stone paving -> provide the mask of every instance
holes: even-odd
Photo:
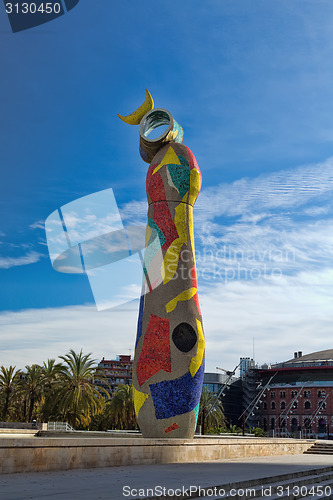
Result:
[[[127,486],[124,491],[152,488],[159,486],[172,489],[192,486],[215,486],[237,481],[266,477],[319,467],[333,466],[332,456],[292,455],[262,457],[244,459],[222,460],[209,462],[159,465],[146,465],[52,472],[10,474],[0,476],[0,500],[24,500],[28,499],[49,500],[77,500],[117,500],[136,497],[133,495],[123,496],[123,488]],[[136,498],[144,498],[138,490]]]

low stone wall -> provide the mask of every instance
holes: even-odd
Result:
[[[30,436],[32,437],[36,435],[37,431],[36,429],[26,429],[24,428],[20,429],[12,428],[14,429],[6,428],[0,428],[0,439],[4,436],[13,436],[17,434],[26,436]]]
[[[229,438],[213,439],[209,438],[188,440],[182,439],[175,439],[111,438],[38,438],[20,438],[0,437],[0,473],[4,474],[9,473],[64,470],[72,469],[150,464],[198,462],[222,459],[289,454],[301,454],[312,445],[314,441],[306,440],[253,438]]]
[[[35,429],[38,427],[37,426],[30,422],[31,423],[19,422],[0,422],[0,430],[5,429]]]

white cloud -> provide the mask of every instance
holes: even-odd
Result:
[[[124,204],[120,210],[120,214],[123,221],[126,225],[133,224],[147,224],[147,216],[148,204],[146,200],[136,201],[138,200],[134,200],[125,204]]]
[[[44,255],[35,251],[30,251],[26,254],[18,257],[0,257],[0,269],[8,269],[14,267],[26,265],[35,263],[39,261],[40,259],[44,257]]]
[[[68,234],[73,244],[88,240],[116,230],[121,229],[119,213],[109,214],[103,217],[99,217],[94,214],[88,214],[81,216],[72,210],[71,212],[67,212],[64,218]]]
[[[314,222],[312,218],[310,222],[294,222],[284,226],[265,223],[258,224],[238,223],[223,227],[216,224],[206,224],[203,232],[199,235],[197,249],[198,276],[204,273],[209,276],[218,269],[230,272],[239,268],[250,271],[256,269],[265,270],[279,269],[282,273],[295,274],[304,270],[319,269],[332,265],[333,253],[333,219]]]
[[[195,207],[199,220],[205,220],[224,215],[231,217],[270,211],[274,209],[284,210],[288,208],[295,208],[320,198],[331,196],[333,189],[333,159],[329,158],[324,162],[287,170],[283,170],[267,175],[262,175],[254,179],[243,178],[230,184],[221,184],[216,187],[211,187],[204,190],[199,197]],[[328,203],[332,203],[331,197]]]
[[[244,179],[204,190],[199,197],[195,211],[195,226],[197,235],[198,263],[199,277],[204,265],[208,268],[207,279],[199,278],[200,293],[207,344],[207,371],[215,371],[216,366],[231,369],[237,365],[240,356],[252,356],[252,342],[255,337],[255,356],[258,363],[282,361],[291,358],[294,351],[309,352],[331,348],[333,281],[332,261],[333,237],[332,193],[333,189],[333,160],[329,159],[323,163],[275,173],[250,180]],[[138,301],[110,311],[98,312],[94,306],[87,306],[0,313],[0,334],[1,364],[16,364],[21,367],[66,353],[70,348],[92,352],[95,359],[129,353],[135,343]],[[121,217],[126,224],[146,222],[147,201],[132,201],[121,208]],[[225,280],[223,276],[213,278],[213,265],[235,270],[240,263],[248,272],[259,267],[260,275]],[[13,258],[0,258],[0,269],[37,262],[43,255],[31,251],[24,256]],[[282,273],[274,278],[266,277],[262,271],[265,264],[270,269],[279,268]],[[202,260],[202,251],[212,249],[212,259]],[[229,258],[233,251],[235,259]]]
[[[288,169],[259,176],[253,179],[243,178],[230,184],[224,183],[214,187],[203,189],[194,207],[196,228],[198,233],[204,231],[206,234],[216,218],[222,217],[238,217],[240,222],[251,224],[267,223],[277,225],[283,222],[284,225],[290,223],[296,215],[321,216],[331,212],[333,207],[332,199],[333,185],[333,157],[321,163],[302,166],[295,169]],[[122,219],[130,223],[146,222],[147,212],[147,200],[127,202],[120,210]],[[300,207],[314,202],[315,206]],[[319,199],[324,206],[317,206]],[[229,230],[236,227],[228,224]],[[216,227],[221,227],[218,223]]]
[[[35,222],[28,227],[31,229],[43,229],[44,231],[45,227],[45,222],[42,220],[40,220]]]
[[[306,215],[313,216],[318,216],[327,214],[329,211],[329,207],[327,206],[312,206],[312,207],[305,209],[304,212]]]
[[[235,282],[224,284],[214,284],[200,288],[199,293],[206,338],[206,371],[215,371],[216,366],[231,370],[238,364],[240,356],[252,356],[253,337],[255,341],[255,358],[258,363],[283,361],[291,358],[295,350],[305,353],[332,348],[333,292],[333,270],[322,270],[321,272],[303,273],[293,277],[286,276],[273,280],[260,280],[249,282]],[[62,355],[72,348],[77,351],[82,348],[84,352],[92,352],[95,359],[111,358],[118,354],[133,354],[136,335],[138,308],[138,300],[121,307],[99,313],[94,306],[80,306],[49,309],[34,309],[15,312],[8,311],[0,314],[0,336],[1,364],[7,365],[14,364],[20,367]]]
[[[207,346],[207,362],[210,372],[215,366],[231,369],[237,365],[240,356],[252,356],[253,338],[255,339],[255,358],[258,364],[280,362],[292,358],[294,350],[308,353],[332,348],[332,330],[333,312],[332,308],[333,292],[333,270],[328,270],[312,274],[303,273],[294,277],[283,277],[279,279],[247,282],[236,282],[204,288],[200,295]]]
[[[222,282],[227,272],[231,277],[240,267],[244,271],[248,280],[248,272],[262,272],[267,268],[269,272],[277,268],[284,274],[296,274],[305,270],[310,271],[332,266],[333,250],[333,208],[332,199],[333,189],[332,158],[323,163],[282,171],[252,179],[242,179],[229,185],[225,184],[204,190],[200,196],[195,209],[195,231],[197,240],[198,266],[198,274],[203,271],[210,278],[213,273],[221,270]],[[237,279],[244,279],[244,273],[233,275]],[[210,251],[212,258],[205,258]]]
[[[85,353],[92,352],[95,359],[110,358],[118,354],[129,354],[131,348],[132,355],[136,336],[137,313],[138,305],[131,303],[123,307],[99,313],[94,306],[85,306],[39,309],[29,309],[15,312],[11,311],[5,311],[0,314],[0,345],[1,357],[0,364],[7,366],[11,364],[23,369],[26,364],[41,363],[49,358],[55,358],[66,353],[71,349],[78,351],[82,348]]]

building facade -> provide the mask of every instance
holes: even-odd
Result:
[[[260,422],[258,419],[258,405],[252,405],[252,402],[256,399],[260,382],[254,360],[248,357],[242,357],[240,360],[240,377],[242,389],[242,400],[243,404],[242,413],[244,412],[244,417],[239,424],[248,428],[260,426]]]
[[[211,392],[217,394],[223,389],[220,395],[220,399],[223,405],[224,413],[229,425],[241,426],[240,416],[242,412],[242,384],[240,379],[234,377],[230,378],[227,374],[213,373],[207,373],[204,374],[203,388],[207,388]]]
[[[96,378],[94,382],[95,385],[99,390],[103,397],[108,398],[104,391],[107,391],[111,397],[120,385],[132,385],[132,367],[133,361],[130,355],[118,355],[115,360],[108,360],[103,357],[103,358],[98,365],[96,372]]]
[[[263,388],[269,382],[258,403],[258,417],[261,427],[271,435],[281,436],[286,435],[301,435],[305,437],[333,438],[333,349],[313,353],[303,356],[301,352],[295,352],[293,358],[283,363],[256,369],[256,374]]]

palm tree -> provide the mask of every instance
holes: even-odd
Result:
[[[47,363],[44,360],[42,367],[42,371],[44,382],[47,386],[51,386],[62,371],[63,367],[62,363],[56,363],[56,359],[48,359]]]
[[[116,428],[123,429],[136,429],[136,420],[134,408],[133,394],[133,390],[132,386],[126,385],[120,385],[110,401],[106,405],[106,412],[113,421]]]
[[[41,399],[43,391],[43,381],[42,370],[41,366],[37,364],[30,365],[25,366],[26,372],[26,376],[23,382],[23,389],[25,393],[24,408],[24,414],[26,420],[26,412],[29,407],[27,419],[29,423],[32,421],[32,417],[35,406]]]
[[[219,399],[216,394],[210,392],[207,387],[204,387],[200,399],[199,416],[202,428],[202,434],[205,434],[205,429],[209,432],[217,432],[218,428],[225,423],[225,418],[224,411],[222,403]]]
[[[0,372],[0,392],[3,399],[2,418],[5,422],[10,410],[11,403],[13,399],[17,394],[17,390],[19,386],[20,379],[19,378],[21,372],[18,370],[15,371],[16,366],[10,366],[8,369],[1,365]]]
[[[44,421],[48,421],[51,415],[56,412],[56,395],[58,387],[61,383],[61,379],[62,371],[64,367],[61,363],[56,363],[56,359],[48,359],[48,361],[43,363],[41,368],[42,374],[43,398],[43,402],[41,410],[41,415]]]
[[[91,354],[83,355],[82,350],[78,353],[71,349],[67,355],[59,357],[65,362],[65,366],[62,367],[60,371],[62,379],[61,386],[59,384],[59,391],[57,391],[59,408],[69,420],[74,429],[82,416],[86,417],[101,412],[104,404],[103,398],[93,384],[95,371],[96,371],[95,360],[90,358]]]

